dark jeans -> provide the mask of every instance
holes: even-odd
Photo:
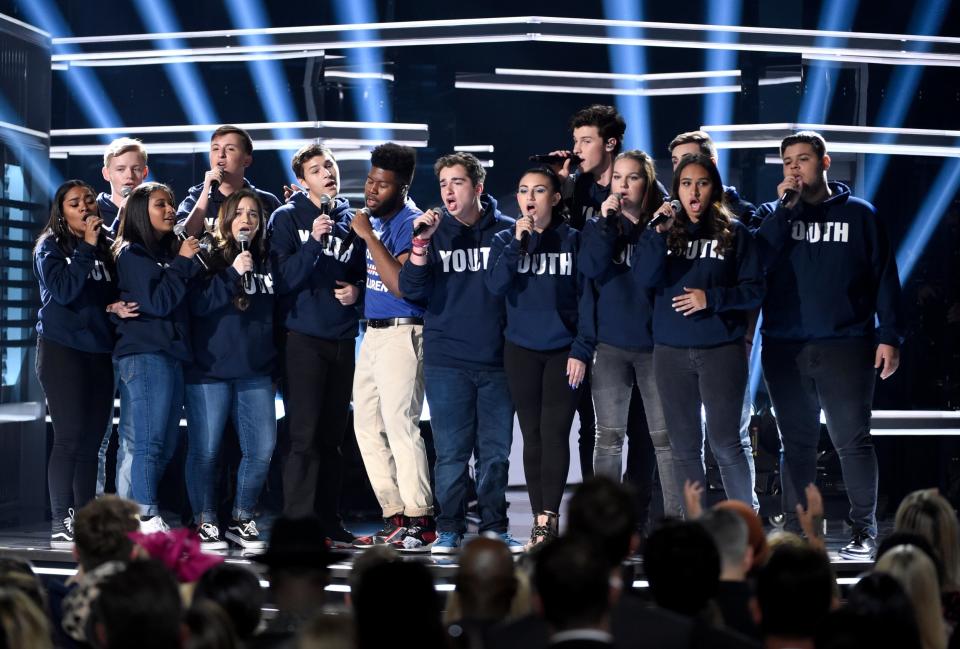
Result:
[[[630,351],[599,342],[592,369],[592,391],[597,420],[596,442],[593,461],[595,473],[620,482],[622,471],[622,447],[628,431],[630,404],[634,385],[639,388],[647,421],[647,427],[657,459],[663,489],[664,511],[667,516],[680,516],[682,495],[678,490],[674,471],[671,447],[654,373],[652,351]]]
[[[705,412],[707,434],[719,467],[727,497],[752,505],[754,487],[747,456],[740,439],[740,420],[747,374],[747,362],[743,340],[711,348],[680,348],[658,345],[654,351],[654,366],[672,448],[678,486],[682,490],[686,479],[706,485],[703,450],[704,436],[701,420],[701,406]]]
[[[592,379],[592,369],[589,363],[586,374],[580,389],[580,396],[577,408],[577,413],[579,417],[579,427],[578,450],[582,479],[585,481],[594,475],[594,462],[596,431],[596,415],[593,402],[591,385]]]
[[[805,502],[804,487],[816,480],[816,458],[820,433],[820,409],[824,411],[829,434],[839,456],[850,507],[850,517],[856,531],[865,531],[875,537],[877,533],[876,510],[878,487],[878,466],[870,431],[871,411],[876,371],[873,366],[875,351],[872,341],[861,339],[800,343],[783,343],[764,341],[761,356],[764,373],[780,432],[782,448],[783,509],[791,524],[795,522],[795,504]]]
[[[505,533],[508,527],[506,493],[513,428],[513,410],[505,372],[501,370],[474,370],[424,365],[425,389],[431,415],[431,425],[436,453],[434,497],[440,510],[436,518],[437,530],[462,534],[466,532],[466,508],[469,459],[474,455],[478,507],[480,518],[479,532]]]
[[[95,497],[97,471],[98,449],[107,422],[112,417],[113,403],[113,367],[110,353],[86,353],[40,337],[37,342],[36,371],[45,394],[54,432],[54,441],[48,465],[48,483],[53,521],[58,524],[66,517],[71,506],[78,510]]]
[[[288,331],[286,338],[283,393],[287,425],[286,439],[281,445],[284,501],[284,515],[296,517],[318,514],[327,528],[341,526],[339,508],[343,469],[341,447],[347,427],[355,364],[355,339],[327,340]]]
[[[534,514],[546,511],[558,513],[569,470],[569,439],[571,426],[582,388],[571,389],[567,382],[566,371],[569,349],[535,351],[520,347],[507,341],[504,350],[504,364],[511,396],[516,409],[524,443],[523,454],[524,471],[531,505]]]

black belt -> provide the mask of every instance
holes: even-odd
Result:
[[[376,319],[367,319],[367,327],[376,329],[402,325],[423,325],[423,319],[416,317],[402,317],[398,318]]]

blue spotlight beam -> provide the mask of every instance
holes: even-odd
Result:
[[[8,136],[14,143],[13,154],[21,163],[31,177],[38,179],[42,186],[46,196],[53,196],[57,187],[62,184],[63,179],[47,158],[38,151],[29,140],[27,135],[12,129],[8,129]],[[0,121],[18,125],[18,117],[4,96],[0,93]]]
[[[655,152],[651,136],[652,128],[648,98],[641,96],[632,96],[618,95],[616,99],[616,107],[627,123],[624,145],[625,149],[638,148],[654,156]],[[646,48],[642,47],[611,46],[607,49],[612,71],[619,74],[645,74],[647,70]],[[604,15],[605,19],[643,21],[644,0],[604,0]],[[641,38],[644,30],[632,27],[608,27],[607,36],[617,38]],[[630,81],[616,81],[617,87],[630,87]]]
[[[951,158],[946,160],[918,212],[913,218],[911,226],[903,240],[896,256],[901,284],[905,284],[947,209],[960,187],[960,158]]]
[[[386,92],[384,82],[370,79],[363,83],[363,92],[354,95],[355,110],[360,120],[368,122],[388,122],[392,113],[390,99]],[[377,10],[372,0],[334,0],[333,5],[335,18],[339,24],[367,24],[376,22]],[[381,72],[383,65],[382,49],[378,48],[360,48],[352,50],[348,53],[349,60],[358,64],[361,72]],[[377,37],[374,30],[363,30],[349,33],[347,40],[362,41]],[[370,129],[365,136],[370,139],[385,139],[386,133],[380,129]]]
[[[164,70],[176,92],[177,98],[187,119],[193,123],[200,124],[217,123],[218,119],[213,108],[213,103],[207,93],[203,82],[195,66],[190,63],[172,63],[164,66]],[[180,30],[180,26],[169,0],[134,0],[134,6],[142,22],[149,30],[157,32],[175,32]],[[180,39],[164,39],[157,42],[160,48],[169,50],[186,47],[186,43]]]
[[[889,90],[879,112],[875,125],[883,127],[902,127],[925,68],[924,66],[898,66],[892,75],[888,86]],[[910,32],[927,36],[938,34],[950,5],[949,0],[923,0],[914,9],[909,28]],[[889,159],[886,155],[870,156],[866,163],[864,186],[860,193],[868,202],[873,200],[883,178]],[[908,49],[920,53],[929,52],[932,44],[928,41],[915,41],[907,44]],[[893,141],[893,135],[881,135],[879,142],[888,143]]]
[[[78,106],[92,126],[104,128],[123,124],[109,99],[109,95],[91,70],[84,68],[70,70],[67,74],[66,82],[74,99],[73,103]],[[71,35],[69,28],[53,0],[32,0],[21,5],[29,21],[55,37],[67,37]],[[105,134],[100,137],[105,142],[109,142],[113,136]],[[74,46],[67,46],[67,53],[74,53],[78,51]]]
[[[829,113],[836,87],[836,80],[834,74],[835,65],[822,61],[815,61],[808,68],[808,82],[802,100],[798,118],[799,122],[814,123],[824,123]],[[818,30],[833,31],[851,31],[859,0],[834,0],[822,4],[818,26]],[[816,46],[826,48],[843,47],[846,39],[834,36],[817,36]]]
[[[732,123],[734,107],[734,96],[728,93],[704,94],[703,115],[702,124],[725,124]],[[722,25],[739,25],[742,13],[742,0],[727,0],[722,2],[707,0],[707,16],[709,24]],[[706,51],[706,70],[728,70],[737,68],[738,54],[737,50],[711,49]],[[736,42],[736,37],[733,33],[725,31],[710,31],[708,37],[711,42]],[[728,155],[718,159],[718,167],[722,178],[727,181]],[[723,79],[709,79],[708,86],[721,85]]]

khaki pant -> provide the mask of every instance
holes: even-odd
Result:
[[[419,424],[424,395],[422,333],[422,325],[399,325],[381,329],[368,328],[362,341],[353,383],[354,425],[357,441],[369,479],[385,517],[401,514],[412,516],[432,515],[433,511],[427,458]]]

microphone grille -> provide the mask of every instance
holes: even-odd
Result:
[[[327,205],[330,203],[331,199],[329,195],[327,194],[321,194],[320,201],[321,205]]]
[[[185,233],[185,225],[182,221],[175,224],[173,231],[175,236],[179,237]]]
[[[121,188],[120,193],[121,197],[125,198],[129,196],[133,190],[134,189],[128,186],[125,186]]]
[[[680,201],[676,199],[675,199],[670,202],[670,203],[671,208],[676,212],[678,212],[682,210],[682,205]]]
[[[238,233],[236,238],[237,238],[238,243],[248,243],[250,240],[250,229],[241,229]]]

